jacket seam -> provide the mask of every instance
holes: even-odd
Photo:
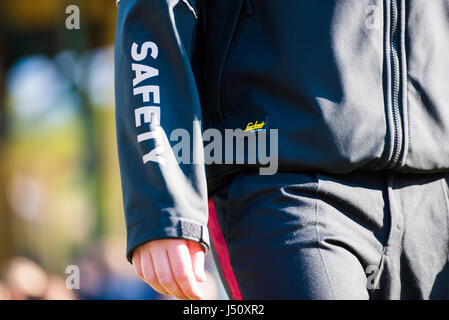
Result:
[[[220,63],[217,76],[217,84],[215,101],[217,110],[215,110],[217,118],[220,122],[224,122],[224,96],[225,92],[224,87],[226,68],[227,63],[229,59],[230,51],[232,50],[233,44],[236,40],[235,38],[243,18],[244,4],[244,0],[240,0],[237,4],[235,16],[233,18],[232,24],[226,43]]]
[[[128,226],[127,229],[129,230],[134,228],[139,225],[148,221],[154,220],[173,219],[185,221],[190,223],[197,224],[197,225],[207,227],[207,224],[192,219],[179,216],[158,216],[160,217],[155,217],[147,218],[140,220],[140,221]]]
[[[399,91],[400,101],[399,107],[400,107],[401,128],[402,132],[401,134],[402,140],[400,144],[401,146],[401,152],[395,167],[399,168],[404,166],[407,158],[410,138],[409,131],[410,128],[409,123],[408,92],[408,88],[407,84],[408,78],[408,73],[406,51],[406,9],[405,1],[401,0],[397,0],[399,5],[398,8],[398,19],[399,37],[398,41],[399,49],[398,53],[399,65],[400,93]]]
[[[410,136],[411,138],[410,131],[411,128],[410,123],[410,112],[409,103],[408,96],[409,98],[408,85],[408,68],[406,52],[406,47],[407,49],[406,43],[407,39],[406,32],[406,14],[407,16],[406,7],[406,2],[404,1],[402,2],[403,10],[403,21],[402,25],[403,29],[403,39],[402,43],[403,49],[402,51],[403,57],[402,57],[404,69],[403,73],[404,75],[403,86],[404,84],[403,97],[404,101],[403,103],[406,110],[406,114],[407,116],[405,120],[407,129],[407,138],[406,143],[408,144],[404,146],[404,153],[402,163],[403,167],[407,161],[410,144]]]
[[[383,78],[384,105],[386,128],[385,144],[379,169],[384,169],[389,166],[390,159],[393,153],[394,143],[394,128],[391,104],[391,61],[389,56],[390,52],[390,40],[389,42],[391,27],[391,19],[390,21],[391,12],[389,2],[390,1],[384,0],[384,21],[383,40],[384,48],[383,52],[384,58],[384,64],[385,68]]]
[[[182,1],[188,8],[193,14],[196,20],[197,19],[198,21],[198,15],[193,5],[187,0],[182,0]]]

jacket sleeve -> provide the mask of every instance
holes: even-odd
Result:
[[[208,204],[201,132],[201,108],[191,62],[191,58],[196,36],[198,5],[194,0],[119,0],[118,5],[115,48],[115,74],[116,130],[127,234],[127,259],[131,261],[133,250],[141,244],[155,239],[176,238],[195,240],[202,244],[205,251],[209,248],[209,237],[207,227]]]

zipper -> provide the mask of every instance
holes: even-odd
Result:
[[[243,20],[245,17],[250,15],[254,12],[250,0],[242,0],[238,8],[237,17],[236,21],[233,26],[226,47],[223,57],[218,74],[217,89],[216,108],[216,112],[213,113],[213,120],[220,123],[224,121],[223,110],[224,85],[225,71],[226,65],[235,42],[236,37]]]
[[[403,138],[402,134],[401,109],[401,104],[400,89],[401,85],[400,76],[400,63],[399,54],[400,32],[398,24],[399,20],[398,5],[399,0],[391,0],[390,25],[390,53],[391,75],[391,103],[393,119],[393,124],[394,128],[393,132],[394,136],[393,143],[393,153],[387,168],[392,169],[398,164],[402,149],[402,142]]]

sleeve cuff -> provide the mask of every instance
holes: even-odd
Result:
[[[132,264],[132,255],[135,249],[142,244],[152,240],[165,239],[180,239],[193,240],[199,242],[206,254],[210,248],[210,242],[208,229],[206,225],[192,220],[180,217],[166,216],[168,217],[163,217],[145,220],[128,229],[127,234],[127,248],[126,256],[128,261]]]

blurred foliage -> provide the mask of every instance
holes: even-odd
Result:
[[[113,47],[116,13],[116,0],[0,0],[0,299],[123,299],[157,299],[161,297],[136,277],[131,266],[125,259],[125,229],[115,136],[113,81]],[[81,274],[81,290],[68,290],[65,285],[66,267],[72,264],[79,266]],[[67,30],[65,25],[67,5],[78,5],[81,15],[80,30]],[[209,297],[217,298],[217,272],[209,254],[205,266],[214,273],[204,285]]]
[[[111,99],[103,101],[103,105],[96,105],[95,93],[86,86],[87,74],[94,72],[95,64],[84,63],[98,50],[110,52],[107,63],[109,68],[113,69],[112,52],[116,9],[115,0],[76,1],[54,0],[1,0],[0,5],[0,123],[1,127],[0,134],[0,263],[15,255],[22,254],[33,257],[47,269],[61,272],[74,256],[96,240],[124,234],[121,194],[115,144],[112,79],[107,84]],[[56,85],[49,82],[42,88],[31,80],[23,64],[28,61],[37,61],[41,57],[57,71],[58,80],[67,84],[62,95],[51,88]],[[69,30],[65,29],[66,7],[73,4],[79,6],[81,14],[81,30]],[[23,74],[15,91],[11,90],[12,74],[19,69]],[[62,52],[73,59],[61,65],[56,64]],[[39,103],[58,93],[46,109]],[[34,99],[22,100],[20,94],[27,95],[29,91]],[[33,86],[41,91],[36,93]]]

